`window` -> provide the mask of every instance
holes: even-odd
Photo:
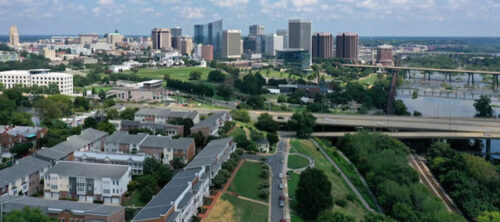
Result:
[[[108,189],[104,189],[103,192],[105,194],[110,194],[110,190]]]

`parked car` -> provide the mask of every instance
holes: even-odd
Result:
[[[279,187],[279,189],[283,189],[283,184],[284,183],[280,182]]]
[[[280,172],[278,177],[281,179],[283,178],[283,174],[281,173]]]
[[[284,206],[284,196],[282,195],[280,195],[279,200],[279,206],[282,207]]]

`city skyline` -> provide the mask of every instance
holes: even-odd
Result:
[[[9,25],[17,25],[20,35],[57,35],[62,34],[75,35],[81,33],[96,32],[100,34],[117,30],[126,35],[148,35],[153,27],[171,27],[180,26],[186,34],[193,35],[193,24],[202,24],[220,19],[225,20],[224,29],[242,29],[242,35],[247,35],[249,26],[255,24],[263,25],[268,34],[287,27],[288,19],[301,18],[311,20],[313,24],[313,32],[356,32],[363,36],[500,36],[500,30],[489,28],[496,26],[500,20],[500,16],[496,13],[500,8],[500,3],[490,0],[479,3],[468,0],[364,0],[360,1],[346,0],[242,0],[202,1],[156,0],[152,1],[130,0],[97,0],[74,3],[68,0],[36,1],[32,0],[24,0],[14,2],[0,1],[0,35],[7,35]]]

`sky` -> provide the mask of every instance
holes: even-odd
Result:
[[[20,35],[72,34],[95,32],[102,34],[117,30],[126,35],[149,35],[152,28],[181,26],[185,34],[193,35],[193,24],[201,24],[220,19],[224,19],[224,29],[241,29],[244,35],[248,33],[248,26],[254,24],[265,25],[265,33],[272,33],[279,29],[286,29],[289,18],[302,18],[312,20],[313,32],[356,32],[363,36],[500,36],[500,0],[0,0],[0,34],[8,34],[10,24],[16,24]]]

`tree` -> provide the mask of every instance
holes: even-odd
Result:
[[[10,151],[18,156],[23,156],[27,154],[28,154],[30,149],[33,148],[33,144],[31,143],[17,143],[12,147]]]
[[[230,86],[225,85],[221,84],[222,85],[217,86],[216,91],[217,89],[217,95],[218,95],[224,98],[224,100],[229,100],[232,96],[234,92],[232,87]]]
[[[215,82],[223,82],[225,79],[225,75],[219,70],[214,70],[210,72],[209,71],[208,80],[208,81]]]
[[[7,222],[56,222],[59,220],[55,218],[52,218],[43,213],[39,208],[36,208],[24,207],[22,211],[18,210],[14,210],[4,216],[4,221]]]
[[[265,104],[265,98],[261,96],[257,95],[252,95],[248,98],[247,103],[247,105],[252,108],[255,109],[263,109]]]
[[[58,103],[55,102],[51,100],[45,99],[39,99],[34,102],[34,107],[38,114],[42,120],[51,119],[56,119],[62,117],[63,115],[62,111]]]
[[[225,176],[221,174],[217,174],[214,178],[213,180],[213,184],[215,188],[220,189],[224,185],[227,180],[227,178],[225,178]]]
[[[189,75],[189,80],[200,80],[202,75],[203,74],[199,71],[191,71]]]
[[[305,112],[295,112],[291,118],[288,122],[288,124],[289,128],[297,132],[297,136],[301,138],[305,138],[309,137],[313,130],[316,125],[316,119],[312,114]]]
[[[173,161],[172,162],[172,167],[177,170],[182,169],[185,165],[185,164],[183,159],[179,157],[174,157]]]
[[[202,147],[205,141],[205,139],[202,133],[201,132],[201,131],[198,132],[190,135],[189,137],[193,138],[195,142],[195,145],[198,147]]]
[[[118,109],[111,108],[107,110],[106,111],[106,119],[109,120],[118,119],[120,115],[118,111],[116,110]]]
[[[342,213],[338,212],[327,211],[323,211],[318,217],[315,221],[320,222],[354,222],[356,221],[354,217],[346,215]]]
[[[295,194],[297,201],[297,210],[301,215],[304,219],[313,220],[317,218],[320,212],[333,206],[333,200],[330,194],[332,185],[322,170],[314,168],[308,168],[300,174],[299,180]]]
[[[240,110],[232,110],[231,113],[233,119],[239,121],[246,123],[250,122],[250,116],[248,110],[242,109],[238,109]]]
[[[477,217],[476,221],[479,222],[496,222],[500,221],[500,212],[496,211],[486,211]]]
[[[102,89],[101,88],[98,94],[98,95],[101,100],[102,101],[106,99],[106,92]]]
[[[258,118],[258,120],[256,124],[255,125],[258,129],[263,130],[269,132],[274,132],[279,129],[279,123],[278,123],[272,119],[274,118],[269,114],[267,113],[262,113]]]
[[[76,97],[73,102],[73,107],[77,109],[80,108],[84,110],[85,111],[89,110],[90,106],[90,104],[89,100],[83,97]]]
[[[493,109],[490,103],[492,103],[491,102],[490,98],[482,94],[478,100],[475,100],[474,106],[476,110],[477,114],[475,115],[478,117],[492,117],[493,113]]]
[[[267,134],[267,139],[271,145],[273,145],[277,144],[278,141],[279,143],[279,138],[277,134],[278,133],[271,132]]]
[[[95,128],[93,129],[97,128],[98,122],[94,117],[89,117],[85,119],[84,122],[83,128],[85,129],[86,128]]]
[[[49,83],[48,88],[48,94],[56,94],[60,93],[59,87],[58,87],[57,83]]]
[[[410,115],[410,113],[408,111],[406,106],[402,100],[396,100],[394,103],[395,110],[395,114],[398,115]]]
[[[120,115],[121,118],[125,120],[134,120],[134,117],[135,113],[140,109],[136,108],[126,108]]]
[[[152,196],[156,194],[156,190],[157,182],[154,176],[152,175],[145,175],[141,176],[138,182],[138,187],[142,187],[139,189],[140,199],[143,203],[147,203],[151,200]]]
[[[99,130],[106,132],[111,134],[112,133],[116,130],[113,124],[112,124],[106,120],[107,121],[102,121],[98,123],[96,128]]]
[[[183,125],[184,127],[183,131],[183,135],[186,136],[190,135],[190,128],[195,125],[194,124],[192,120],[193,119],[187,118],[176,118],[174,119],[169,121],[170,124],[177,125]]]

